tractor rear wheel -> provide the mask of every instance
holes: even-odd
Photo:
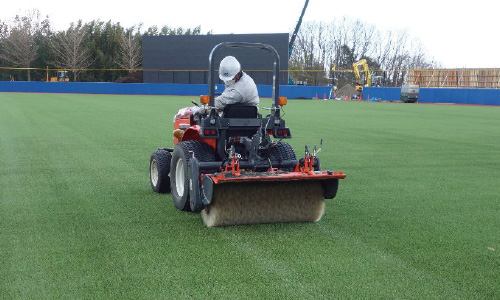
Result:
[[[172,156],[172,161],[170,183],[172,190],[172,196],[175,206],[180,210],[187,211],[191,211],[189,193],[189,182],[190,176],[189,163],[193,155],[196,157],[199,162],[206,162],[215,161],[215,154],[212,148],[208,145],[200,141],[182,141],[175,146]]]
[[[154,192],[159,193],[169,193],[171,189],[170,186],[170,178],[169,178],[171,158],[172,158],[171,154],[167,150],[160,149],[154,152],[153,152],[150,158],[150,180],[151,186]]]
[[[273,160],[277,160],[281,162],[283,161],[290,160],[296,160],[296,155],[292,147],[292,146],[285,142],[281,141],[270,147],[272,147],[270,151],[270,159]],[[292,168],[284,168],[281,170],[286,171],[291,171],[294,169]]]

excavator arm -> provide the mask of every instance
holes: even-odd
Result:
[[[364,85],[366,86],[370,86],[371,82],[371,76],[368,64],[366,59],[363,59],[353,64],[353,70],[355,75],[356,81],[358,81],[360,85],[363,85],[364,84],[360,82],[361,80],[361,75],[359,71],[359,66],[362,66],[364,71],[365,79],[366,80]]]
[[[364,63],[363,66],[365,75],[366,83],[365,81],[365,86],[368,87],[371,85],[371,75],[368,64],[366,63]],[[364,61],[366,62],[366,60]]]
[[[356,90],[360,96],[362,95],[363,87],[364,86],[370,87],[371,83],[371,76],[368,64],[366,59],[361,59],[361,60],[353,64],[353,71],[355,75],[356,81]],[[361,66],[363,67],[365,83],[363,83],[359,69],[360,65]]]

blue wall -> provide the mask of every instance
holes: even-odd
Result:
[[[469,89],[447,88],[420,88],[419,101],[421,103],[451,103],[464,104],[487,105],[500,105],[500,89]],[[383,100],[399,100],[401,88],[375,87],[365,87],[363,93],[363,97],[365,100],[369,98],[380,98]]]
[[[139,83],[135,84],[113,83],[81,83],[69,82],[65,83],[57,82],[20,82],[0,81],[0,92],[46,93],[104,94],[149,95],[183,95],[198,96],[207,93],[208,88],[206,84],[149,84]],[[445,88],[420,88],[419,102],[424,103],[451,103],[485,105],[500,105],[500,89],[467,89]],[[325,94],[328,98],[331,87],[325,86],[294,86],[284,85],[280,87],[280,95],[293,99],[301,98],[312,99],[317,96],[322,100]],[[363,94],[364,99],[373,98],[379,98],[383,100],[400,100],[400,88],[380,87],[365,87]],[[258,85],[259,95],[262,97],[271,97],[272,91],[272,87],[268,85]],[[223,90],[223,85],[217,85],[219,91]]]
[[[0,92],[16,92],[39,93],[64,93],[87,94],[100,94],[153,95],[188,95],[197,96],[207,94],[208,88],[207,84],[171,84],[123,83],[97,83],[63,82],[20,82],[0,81]],[[312,99],[317,96],[322,99],[324,95],[328,96],[332,87],[318,86],[292,86],[284,85],[280,87],[280,95],[285,96],[291,99],[302,98]],[[258,85],[259,95],[262,97],[271,97],[272,93],[272,86],[266,85]],[[224,86],[221,84],[216,86],[219,91],[223,90]]]

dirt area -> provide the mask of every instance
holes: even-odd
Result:
[[[341,88],[337,90],[336,97],[339,98],[339,96],[342,100],[346,99],[346,95],[347,97],[347,99],[351,99],[351,96],[356,93],[355,87],[349,84],[346,84]]]

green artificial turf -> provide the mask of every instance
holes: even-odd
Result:
[[[190,97],[27,94],[0,94],[0,299],[335,299],[498,299],[500,292],[500,107],[291,100],[285,108],[285,118],[294,138],[290,141],[299,156],[303,154],[304,144],[311,146],[324,139],[323,149],[319,154],[324,169],[344,170],[348,177],[341,182],[337,199],[328,200],[324,218],[318,223],[273,224],[205,229],[199,215],[175,210],[170,195],[153,194],[149,184],[148,171],[149,156],[157,147],[172,147],[172,117],[180,107],[190,105]],[[262,107],[269,106],[269,99],[262,99]]]

